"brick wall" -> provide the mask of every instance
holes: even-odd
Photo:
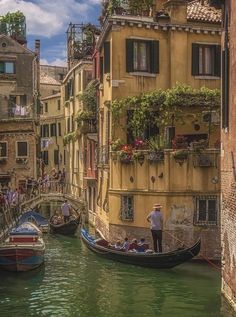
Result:
[[[230,45],[230,85],[229,126],[228,130],[222,130],[222,163],[221,167],[222,171],[221,175],[222,179],[222,206],[221,217],[222,229],[221,233],[222,249],[222,290],[225,296],[236,309],[236,172],[235,168],[236,164],[236,31],[235,27],[236,19],[236,1],[231,1],[231,10]]]

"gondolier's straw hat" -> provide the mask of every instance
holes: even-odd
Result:
[[[155,203],[153,207],[157,209],[161,209],[162,207],[162,205],[161,205],[157,203],[156,205]]]

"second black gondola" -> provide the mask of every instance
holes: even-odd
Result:
[[[78,215],[78,217],[74,219],[70,219],[68,222],[60,224],[53,224],[51,221],[49,222],[50,226],[50,232],[55,234],[70,235],[74,235],[76,232],[80,222],[80,218]]]

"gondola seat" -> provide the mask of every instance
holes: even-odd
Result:
[[[95,240],[95,243],[100,246],[104,247],[108,247],[109,245],[108,241],[107,241],[104,239],[99,239]]]

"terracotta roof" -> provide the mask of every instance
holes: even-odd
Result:
[[[55,79],[52,77],[46,74],[45,72],[41,71],[40,72],[40,84],[56,85],[59,85],[60,87],[60,82]]]
[[[194,1],[190,1],[187,5],[187,19],[192,21],[196,21],[210,23],[221,23],[221,9],[217,9],[214,7],[210,6],[207,0],[192,0]]]

